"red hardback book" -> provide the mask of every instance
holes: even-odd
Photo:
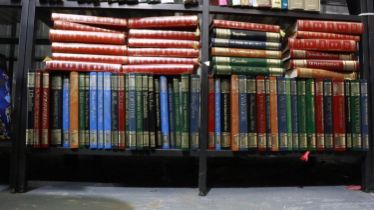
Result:
[[[357,50],[357,44],[355,41],[351,40],[345,40],[313,39],[297,39],[289,38],[288,41],[288,48],[291,49],[311,50],[324,51],[348,52],[356,52]]]
[[[360,67],[358,61],[354,61],[336,60],[325,60],[305,59],[306,60],[298,59],[291,59],[288,65],[288,69],[299,68],[311,68],[322,69],[338,71],[358,71]]]
[[[352,53],[348,53],[346,54],[342,53],[338,53],[324,52],[318,51],[302,50],[290,49],[288,57],[289,56],[292,60],[292,58],[297,59],[313,59],[332,60],[355,60],[358,58]]]
[[[317,143],[316,147],[317,151],[323,151],[325,148],[324,127],[324,90],[323,88],[324,84],[324,80],[322,79],[316,79],[315,82],[315,109],[316,129],[316,137]]]
[[[263,76],[257,76],[256,79],[257,92],[256,95],[256,105],[257,111],[256,115],[257,119],[257,123],[258,145],[258,150],[261,151],[266,151],[266,105],[265,84],[265,77]]]
[[[195,69],[193,65],[180,64],[178,65],[173,64],[170,64],[166,65],[123,65],[122,68],[122,72],[125,73],[140,73],[145,74],[164,75],[174,75],[189,74],[193,74]]]
[[[345,108],[345,100],[344,81],[342,80],[337,80],[333,81],[333,114],[333,121],[334,143],[334,150],[337,151],[345,151],[346,149],[346,123],[345,116],[346,118]]]
[[[232,75],[231,78],[231,92],[230,96],[231,100],[230,99],[231,105],[231,150],[234,151],[239,151],[239,94],[238,79],[238,75]]]
[[[198,31],[194,32],[182,31],[175,31],[157,30],[137,29],[130,29],[128,35],[129,38],[133,38],[154,39],[164,39],[185,40],[199,40],[200,36],[200,32]]]
[[[341,34],[333,33],[328,33],[309,31],[297,31],[292,38],[309,39],[332,39],[349,40],[360,41],[360,36],[350,35]]]
[[[126,145],[125,142],[125,120],[126,112],[125,105],[126,101],[125,96],[125,76],[123,75],[118,75],[118,119],[119,139],[119,149],[124,150]]]
[[[185,27],[196,27],[198,24],[198,16],[196,15],[193,15],[189,16],[175,16],[155,17],[133,18],[129,19],[128,22],[128,27],[131,28],[164,28]]]
[[[208,145],[208,149],[213,150],[214,150],[215,146],[215,102],[215,89],[214,78],[211,74],[208,78],[209,87],[208,106],[208,128],[209,138]]]
[[[49,32],[49,39],[53,42],[70,42],[91,43],[112,44],[118,44],[120,45],[125,43],[125,34],[123,33],[98,32],[78,31],[60,30],[56,30],[52,29]]]
[[[332,33],[353,34],[362,34],[363,32],[363,23],[347,22],[329,21],[307,20],[298,20],[296,25],[297,29],[298,30],[303,31],[324,32]]]
[[[127,57],[123,56],[108,55],[104,55],[84,54],[79,54],[61,53],[52,53],[52,60],[69,61],[89,62],[101,63],[120,64],[127,64]]]
[[[72,53],[87,54],[91,54],[112,55],[126,55],[127,51],[127,46],[123,45],[112,45],[94,44],[72,43],[65,43],[53,42],[51,48],[52,52],[65,53]]]
[[[201,44],[197,41],[187,40],[178,40],[158,39],[147,39],[129,38],[128,41],[128,46],[130,47],[143,48],[189,48],[199,49]]]
[[[118,64],[113,64],[97,63],[85,62],[65,61],[57,61],[51,60],[53,61],[46,61],[45,64],[45,69],[49,70],[68,71],[79,71],[77,72],[84,71],[82,72],[87,71],[87,72],[92,71],[103,72],[101,71],[114,72],[120,72],[122,68],[122,65]]]
[[[43,72],[42,74],[42,78],[41,107],[41,141],[40,147],[43,148],[48,148],[49,146],[50,141],[49,126],[49,103],[50,105],[49,96],[49,92],[50,80],[49,73],[47,72]]]
[[[54,29],[65,30],[82,31],[101,32],[115,32],[117,31],[102,28],[76,23],[65,21],[59,20],[57,20],[53,22]]]
[[[235,29],[248,30],[255,31],[274,32],[280,32],[280,27],[276,25],[263,24],[244,22],[235,21],[221,20],[216,19],[214,20],[213,21],[213,27],[218,28],[226,28]]]
[[[187,58],[167,57],[132,57],[132,56],[126,58],[127,62],[127,64],[131,65],[148,64],[191,64],[195,65],[199,64],[199,59],[197,58]]]
[[[136,56],[165,57],[181,57],[194,58],[198,58],[199,56],[199,50],[197,49],[189,49],[167,48],[163,49],[155,48],[128,48],[128,56]]]
[[[121,18],[102,17],[85,15],[68,14],[56,13],[52,13],[51,17],[53,21],[60,20],[77,23],[83,23],[93,25],[99,25],[112,27],[121,28],[126,28],[127,24],[127,19]]]
[[[40,71],[36,71],[35,74],[35,86],[34,105],[34,138],[33,147],[39,148],[40,147],[41,137],[41,109],[42,81],[42,74]]]

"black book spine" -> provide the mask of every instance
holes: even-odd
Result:
[[[352,150],[353,148],[352,136],[352,132],[351,111],[351,106],[350,102],[351,88],[350,81],[345,81],[345,102],[346,118],[345,116],[346,122],[346,144],[347,150]]]
[[[248,133],[249,131],[248,139],[248,143],[249,149],[253,150],[257,149],[257,127],[256,120],[257,122],[256,101],[256,79],[253,77],[248,77],[247,80],[247,95],[248,93],[247,99],[248,113],[247,111],[248,117]]]
[[[51,89],[50,110],[51,116],[50,120],[51,132],[51,145],[56,146],[61,146],[62,144],[62,76],[60,75],[53,75],[51,79]]]
[[[221,117],[222,133],[222,140],[221,144],[223,149],[229,149],[231,145],[230,146],[230,141],[231,121],[230,123],[231,112],[230,89],[230,79],[222,79],[221,84],[221,97],[222,101],[221,105],[221,109],[222,115],[221,113],[222,119]]]
[[[176,148],[175,128],[175,124],[174,107],[173,97],[174,95],[172,79],[169,79],[168,77],[168,96],[169,120],[170,138],[170,148]]]
[[[89,94],[90,90],[90,77],[89,73],[85,73],[84,76],[85,81],[84,94],[85,101],[84,102],[84,116],[85,126],[84,130],[85,136],[84,134],[87,143],[85,146],[88,148],[90,145],[89,138],[90,140],[90,132],[89,134],[90,128],[90,119],[89,114],[90,116],[90,110],[89,106],[90,100]]]
[[[148,96],[148,104],[149,108],[148,109],[149,129],[149,136],[150,148],[154,149],[155,147],[156,149],[156,112],[155,95],[154,78],[153,76],[149,76],[148,79],[148,91],[149,89]]]
[[[159,77],[158,77],[154,79],[155,97],[155,110],[156,116],[156,147],[158,148],[162,148],[162,144],[161,129],[161,125],[160,100],[160,84]]]
[[[148,117],[149,111],[149,97],[148,99],[149,91],[149,86],[148,88],[149,81],[148,81],[149,79],[147,75],[143,75],[142,83],[143,108],[143,144],[144,148],[149,148],[150,146],[150,142],[149,133],[150,135],[149,128],[149,115]]]
[[[118,75],[112,74],[111,79],[111,124],[112,133],[111,131],[112,137],[111,136],[112,141],[112,145],[113,149],[119,149],[119,139],[118,120]]]

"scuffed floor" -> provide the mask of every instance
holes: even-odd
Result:
[[[0,186],[0,210],[27,210],[31,209],[44,210],[118,210],[191,210],[206,210],[210,209],[219,210],[278,210],[282,209],[297,210],[317,210],[321,209],[332,210],[370,210],[374,209],[374,194],[346,190],[343,186],[325,187],[307,187],[303,188],[291,187],[247,188],[213,188],[206,197],[199,197],[197,188],[129,188],[117,185],[92,183],[52,182],[30,182],[30,191],[23,194],[13,194],[9,193],[6,186]]]

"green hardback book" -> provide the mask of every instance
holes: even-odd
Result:
[[[292,138],[293,140],[292,129],[292,114],[291,95],[291,80],[289,79],[285,79],[286,85],[286,109],[287,133],[287,140],[288,138],[287,145],[287,150],[290,151],[291,151],[293,147],[293,143]]]
[[[345,94],[345,102],[346,118],[345,116],[346,122],[346,146],[347,150],[351,150],[353,149],[352,134],[352,122],[351,117],[352,115],[351,110],[352,112],[351,103],[351,99],[350,101],[351,95],[351,83],[350,81],[346,81],[344,82],[345,90],[344,88]]]
[[[308,148],[309,150],[314,151],[316,150],[316,129],[315,108],[315,85],[314,79],[307,79],[306,82],[306,94],[305,98],[306,110],[306,122],[307,120],[306,127],[307,136]]]
[[[174,129],[175,135],[176,147],[177,149],[181,149],[182,142],[181,139],[181,113],[180,106],[181,108],[180,91],[179,82],[178,78],[173,78],[173,93],[174,109],[174,113],[175,131]]]
[[[85,131],[86,127],[85,123],[85,113],[86,115],[85,106],[85,85],[86,87],[85,78],[85,74],[83,73],[79,73],[79,79],[78,83],[79,87],[79,93],[78,99],[79,105],[78,109],[79,121],[79,147],[81,148],[85,148],[85,147],[90,144],[88,143],[89,139],[87,137],[86,139]]]
[[[149,94],[148,83],[148,77],[147,75],[143,75],[142,78],[142,90],[143,114],[142,112],[143,116],[143,142],[142,144],[144,148],[149,148],[150,143],[149,142],[149,126],[148,107],[148,102],[149,102],[148,98]]]
[[[149,129],[149,143],[150,148],[156,148],[156,114],[155,107],[156,109],[155,98],[154,78],[152,75],[148,76],[148,88],[149,92],[148,99],[149,100],[148,104],[149,108],[148,109]]]
[[[135,111],[136,115],[136,148],[138,149],[142,149],[144,148],[143,139],[143,132],[144,134],[143,125],[143,103],[142,84],[143,86],[142,80],[142,76],[140,75],[136,75],[135,78],[135,83],[136,107]]]
[[[282,65],[282,61],[279,59],[275,59],[255,58],[251,58],[231,57],[215,57],[217,56],[213,57],[212,58],[213,65],[222,65],[237,66],[241,66],[260,67],[276,67],[280,68],[284,65]]]
[[[235,74],[240,75],[259,76],[257,75],[272,76],[281,76],[284,74],[285,70],[284,68],[270,67],[260,67],[244,66],[240,66],[220,65],[214,65],[213,70],[214,74],[219,75],[230,75]]]
[[[299,134],[299,150],[303,151],[307,150],[308,146],[307,139],[307,130],[306,125],[307,127],[306,116],[306,81],[303,79],[301,79],[297,81],[297,91],[298,97],[297,95],[298,117],[298,121],[299,130],[298,128]]]
[[[291,82],[291,95],[292,117],[292,150],[294,151],[298,151],[299,149],[299,136],[298,127],[299,129],[298,120],[298,110],[297,106],[298,98],[298,82],[296,79],[292,79]]]
[[[352,149],[355,150],[360,150],[362,149],[362,145],[361,124],[361,113],[360,92],[360,82],[356,80],[352,81],[351,80],[350,95],[350,105],[351,111],[350,109],[351,117],[351,122],[352,142]]]
[[[182,144],[181,146],[183,150],[188,150],[189,148],[189,100],[189,83],[190,83],[188,75],[182,75],[181,78],[181,100],[182,114],[181,119],[182,117],[181,124],[181,138]]]

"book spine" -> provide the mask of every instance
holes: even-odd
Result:
[[[157,133],[156,124],[156,109],[155,94],[154,77],[152,76],[148,76],[148,109],[149,129],[149,145],[151,149],[152,149],[156,148],[157,144],[156,143],[156,131]]]
[[[282,67],[282,62],[280,59],[276,59],[256,58],[250,58],[230,57],[212,57],[212,61],[214,65],[234,66],[257,67]]]
[[[240,30],[236,29],[218,28],[214,28],[213,31],[213,37],[217,38],[228,39],[229,39],[250,40],[264,42],[272,42],[277,43],[275,42],[280,42],[280,37],[281,39],[280,33],[264,32],[260,31],[256,31]]]
[[[173,107],[174,111],[175,133],[175,137],[176,147],[177,149],[181,149],[182,142],[181,139],[181,101],[180,97],[181,93],[180,92],[179,79],[177,78],[173,78],[172,83],[173,81]]]
[[[315,83],[313,79],[307,79],[306,82],[306,94],[305,98],[306,108],[306,116],[307,122],[306,126],[307,130],[307,134],[308,150],[315,151],[316,149],[316,122],[315,115],[316,117],[315,106]]]
[[[298,109],[298,82],[296,79],[292,79],[291,82],[291,102],[292,116],[292,150],[294,151],[298,151],[299,149],[299,136]]]
[[[333,88],[332,104],[333,112],[333,117],[334,147],[334,151],[345,151],[346,149],[346,123],[345,119],[346,115],[345,106],[345,95],[344,97],[345,92],[344,89],[345,89],[343,81],[334,81],[332,82]]]
[[[283,10],[287,10],[288,8],[288,0],[281,0],[281,9]]]
[[[289,69],[302,67],[307,68],[311,68],[322,69],[338,71],[355,71],[359,70],[360,66],[358,61],[354,61],[336,60],[317,60],[310,59],[306,60],[291,60],[290,62]]]
[[[128,123],[128,129],[125,130],[129,133],[128,134],[126,138],[128,142],[127,146],[131,149],[136,149],[137,145],[137,111],[136,109],[137,105],[136,80],[136,76],[135,74],[131,74],[129,75],[128,76],[128,82],[127,80],[126,85],[128,84],[127,92],[126,107],[127,107],[126,114],[126,120]]]
[[[215,78],[214,81],[214,107],[215,112],[214,113],[214,146],[215,150],[221,150],[222,144],[222,105],[221,94],[222,96],[221,89],[221,79],[217,78]],[[209,106],[210,107],[209,110],[211,110],[213,108]]]
[[[119,123],[119,114],[118,110],[119,104],[119,79],[120,75],[111,74],[111,79],[111,140],[112,148],[114,149],[118,149],[120,148]]]
[[[191,49],[185,48],[187,49],[177,48],[129,48],[127,51],[128,56],[136,56],[134,57],[140,56],[144,57],[148,56],[155,57],[169,57],[188,58],[198,58],[200,53],[198,49]]]
[[[199,31],[194,32],[182,31],[175,31],[157,30],[137,29],[130,29],[128,35],[129,38],[151,39],[159,39],[180,40],[197,40],[201,37]]]
[[[351,86],[350,81],[344,81],[344,83],[345,89],[344,87],[345,94],[344,92],[345,100],[345,109],[346,117],[345,115],[346,135],[346,146],[347,150],[352,150],[353,143],[352,140],[352,131],[351,106],[351,100],[350,102],[351,94]]]
[[[325,149],[330,151],[333,150],[333,116],[332,87],[332,81],[330,80],[324,80],[324,123],[325,143]]]
[[[369,149],[369,129],[368,125],[369,120],[368,115],[369,117],[368,104],[368,85],[367,81],[362,79],[361,81],[360,79],[360,87],[361,95],[360,99],[361,105],[361,115],[362,143],[362,148],[365,152],[366,151]]]
[[[248,106],[247,101],[248,103],[247,90],[247,80],[246,76],[240,75],[238,77],[238,90],[239,104],[238,102],[239,109],[238,114],[239,122],[239,150],[244,151],[248,150],[248,132],[249,134],[248,127]]]
[[[125,64],[128,62],[125,56],[107,55],[78,54],[68,53],[52,53],[52,58],[53,60],[66,61],[88,62],[100,63],[119,64]]]
[[[363,32],[363,24],[361,23],[333,21],[328,21],[308,20],[298,20],[297,22],[297,26],[298,30],[303,31],[323,32],[332,33],[357,34],[362,34]]]
[[[190,86],[189,76],[187,75],[182,75],[181,78],[181,89],[182,119],[182,123],[181,127],[182,127],[181,131],[182,139],[182,150],[186,150],[190,148],[190,123],[189,118],[191,113],[190,106],[189,107],[190,103],[191,100],[189,96]]]
[[[285,69],[283,68],[279,68],[271,67],[273,68],[262,67],[242,66],[233,66],[215,65],[213,68],[213,73],[219,75],[229,75],[233,74],[244,75],[252,76],[259,75],[266,75],[279,76],[283,76]]]
[[[238,29],[254,31],[274,32],[280,32],[280,27],[276,25],[260,24],[244,22],[233,21],[223,20],[214,19],[213,22],[213,27],[218,28],[223,28]]]
[[[195,65],[199,64],[199,59],[197,58],[188,58],[168,57],[131,57],[133,56],[129,57],[123,58],[127,64],[132,65],[137,65],[156,64],[190,64]]]
[[[269,58],[280,59],[282,55],[281,51],[265,50],[244,49],[236,48],[228,48],[216,47],[212,47],[211,51],[211,55],[213,56],[217,56],[236,57],[255,58]]]
[[[136,75],[135,78],[135,83],[136,101],[136,105],[135,109],[136,113],[136,148],[139,149],[144,149],[143,140],[144,135],[143,118],[143,103],[142,84],[143,86],[142,79],[142,75]]]
[[[286,82],[285,78],[279,77],[278,77],[276,83],[277,81],[277,108],[278,108],[277,112],[278,116],[278,121],[279,143],[279,150],[282,151],[287,151],[288,140],[287,125],[287,108],[286,87]]]
[[[248,111],[247,115],[248,123],[248,149],[253,150],[257,149],[258,145],[257,138],[257,124],[256,119],[257,115],[256,110],[256,81],[255,77],[248,77],[247,80],[247,91],[246,89],[247,97],[247,101]]]
[[[327,51],[342,52],[356,52],[357,50],[357,44],[355,41],[351,40],[340,40],[318,39],[297,39],[289,38],[288,41],[288,47],[291,49],[313,50]]]
[[[71,22],[76,23],[80,23],[98,25],[112,26],[125,27],[127,26],[127,20],[122,18],[99,17],[97,16],[80,15],[70,14],[56,13],[52,13],[51,18],[54,22],[58,20]]]
[[[237,48],[252,49],[271,50],[280,50],[281,46],[281,43],[269,42],[254,41],[244,40],[227,39],[217,38],[211,38],[211,42],[213,46],[218,47]]]
[[[60,30],[50,29],[49,34],[49,38],[51,42],[78,42],[89,43],[110,44],[116,44],[120,45],[125,43],[125,35],[124,33],[120,33],[98,32],[80,31],[76,31]]]
[[[200,119],[200,86],[201,88],[200,80],[200,76],[198,75],[192,75],[191,78],[191,82],[190,111],[190,133],[191,149],[196,150],[199,148],[199,139]]]
[[[42,75],[42,83],[41,104],[41,136],[40,147],[43,148],[48,148],[50,143],[50,125],[49,121],[50,115],[49,117],[50,111],[50,100],[50,96],[49,92],[50,86],[50,76],[48,72],[43,72]]]
[[[221,144],[223,149],[227,149],[231,147],[231,134],[230,136],[231,128],[231,107],[230,86],[230,80],[228,79],[222,79],[221,84],[221,97],[222,101],[221,105],[222,115],[222,122],[221,120],[222,128],[222,139]]]
[[[208,81],[209,92],[208,99],[208,108],[209,106],[208,113],[208,130],[209,136],[208,145],[208,149],[212,150],[213,149],[215,148],[215,116],[216,112],[215,101],[215,83],[214,78],[213,76],[209,76]]]
[[[34,123],[33,121],[34,129],[34,134],[33,147],[37,147],[36,148],[40,147],[41,135],[41,108],[42,82],[42,73],[40,72],[35,72],[35,87],[34,106]]]
[[[303,151],[307,150],[308,145],[307,140],[307,126],[306,115],[307,117],[306,108],[306,81],[304,80],[298,80],[297,83],[297,100],[298,122],[299,142],[299,150]]]
[[[345,40],[349,40],[360,41],[360,36],[348,35],[336,33],[329,33],[306,31],[297,31],[295,35],[295,37],[305,39],[334,39]]]
[[[130,29],[137,28],[160,28],[187,27],[196,27],[199,21],[199,20],[198,16],[194,15],[190,15],[192,16],[176,16],[154,17],[134,18],[130,18],[128,21],[128,26]]]
[[[103,149],[104,147],[104,76],[102,72],[98,72],[97,77],[97,118],[98,140],[97,145],[98,149]]]
[[[35,97],[34,99],[35,93],[35,72],[28,72],[27,83],[28,95],[27,102],[27,121],[26,140],[26,145],[28,146],[33,144],[34,140],[34,123]]]
[[[287,149],[288,151],[292,151],[293,146],[293,138],[292,133],[293,129],[292,124],[292,107],[291,88],[291,80],[289,79],[285,79],[286,97],[286,120],[287,138]]]
[[[227,0],[219,0],[219,6],[227,6],[228,5]]]
[[[50,117],[51,135],[51,145],[56,146],[61,146],[62,144],[62,76],[60,75],[53,75],[51,78],[51,96],[50,111],[51,119]]]
[[[143,74],[164,75],[176,75],[187,74],[191,74],[193,73],[195,69],[194,65],[178,64],[179,65],[171,64],[166,64],[164,65],[126,65],[122,66],[122,72],[125,73],[139,73]]]
[[[62,127],[63,147],[65,148],[70,148],[70,132],[69,134],[70,126],[70,81],[69,77],[65,77],[63,78],[62,101],[63,105],[62,106]],[[36,83],[37,81],[37,77],[35,81]],[[35,96],[36,97],[37,97],[36,93]]]
[[[160,98],[161,118],[161,122],[162,142],[162,148],[164,149],[168,149],[170,148],[169,139],[169,118],[168,114],[169,110],[168,105],[168,94],[167,81],[167,77],[163,76],[160,76]]]
[[[90,108],[90,78],[89,73],[86,73],[84,77],[85,77],[85,90],[84,88],[85,98],[84,107],[85,113],[84,117],[85,123],[84,134],[85,132],[85,147],[88,148],[90,147]]]
[[[316,139],[317,143],[316,148],[317,151],[324,151],[325,149],[325,133],[324,126],[325,128],[324,121],[324,82],[322,79],[319,79],[315,80],[315,103],[316,123]]]
[[[118,56],[127,54],[127,47],[124,45],[110,45],[96,44],[74,43],[65,43],[53,42],[51,46],[51,49],[52,53],[66,53],[87,54],[91,54],[95,55],[98,52],[103,55],[118,55]]]
[[[350,100],[351,108],[351,114],[352,142],[352,146],[353,150],[361,150],[362,148],[362,138],[361,131],[362,133],[361,117],[361,113],[360,92],[360,83],[357,79],[356,81],[351,81],[351,87],[350,92],[351,90]]]
[[[78,132],[79,136],[79,144],[80,148],[84,148],[86,145],[85,141],[87,141],[87,139],[85,137],[85,93],[85,77],[84,73],[79,73],[78,76],[79,79],[78,84],[78,110],[79,122],[78,120],[79,128]]]
[[[79,71],[88,72],[92,71],[107,72],[119,72],[122,70],[122,66],[120,64],[116,64],[96,63],[85,62],[65,61],[58,61],[52,60],[50,61],[46,61],[45,64],[45,69],[49,70],[66,71]]]
[[[149,148],[150,146],[150,141],[149,118],[148,112],[149,104],[149,86],[148,88],[149,80],[148,82],[149,79],[147,75],[143,75],[142,78],[142,93],[143,111],[143,141],[142,139],[143,143],[142,144],[144,148]]]
[[[342,80],[354,80],[357,78],[357,74],[356,72],[348,73],[344,73],[336,72],[328,70],[319,69],[301,68],[297,68],[290,72],[294,72],[295,71],[297,75],[297,77],[302,78],[308,78],[323,79]],[[287,77],[287,72],[286,75]]]
[[[157,76],[154,81],[155,91],[155,97],[156,121],[156,130],[157,148],[161,148],[163,144],[162,143],[161,126],[161,115],[160,98],[160,84],[159,79]]]
[[[269,150],[269,152],[272,148],[271,129],[271,115],[270,96],[270,82],[269,77],[266,77],[265,80],[265,99],[266,117],[266,142],[267,150]],[[275,119],[274,119],[274,120],[278,121]]]
[[[158,48],[188,48],[199,49],[201,44],[197,41],[187,40],[181,40],[161,39],[145,39],[133,38],[129,38],[128,41],[128,45],[129,47],[140,48],[147,48],[151,47]]]
[[[89,75],[89,98],[90,102],[89,107],[90,112],[89,121],[89,130],[90,148],[95,150],[98,146],[98,89],[97,91],[98,85],[98,73],[94,72],[90,72]]]
[[[312,59],[331,60],[355,60],[356,58],[356,56],[352,53],[345,54],[341,53],[334,53],[324,52],[305,50],[301,50],[291,49],[290,52],[290,56],[291,58],[302,59]]]
[[[78,72],[71,72],[70,75],[70,101],[69,99],[70,105],[70,127],[69,131],[70,141],[70,148],[75,149],[79,147],[79,98],[78,94],[79,92],[78,87],[79,89],[79,77]]]
[[[273,9],[281,9],[282,7],[282,3],[281,5],[282,1],[280,0],[272,0],[272,4],[271,4]]]
[[[66,21],[61,20],[57,20],[53,22],[53,27],[54,29],[63,30],[81,31],[96,32],[115,32],[115,31],[107,29],[96,27],[91,26],[83,24],[82,24]]]
[[[261,76],[257,76],[256,79],[256,90],[257,88],[256,97],[256,104],[257,110],[256,116],[257,124],[257,128],[258,138],[257,136],[258,142],[258,150],[261,151],[266,151],[266,144],[267,146],[266,137],[266,106],[265,85],[265,77]]]
[[[168,100],[169,118],[169,128],[170,148],[175,149],[176,145],[175,132],[175,115],[174,104],[174,100],[173,95],[174,97],[173,82],[171,78],[168,81]]]
[[[231,109],[231,150],[234,151],[239,151],[239,101],[239,79],[237,75],[232,75],[231,78],[231,91],[230,95]]]
[[[269,77],[269,87],[270,107],[270,117],[271,121],[270,123],[271,151],[279,151],[280,149],[279,139],[278,114],[278,104],[277,81],[276,77]]]

